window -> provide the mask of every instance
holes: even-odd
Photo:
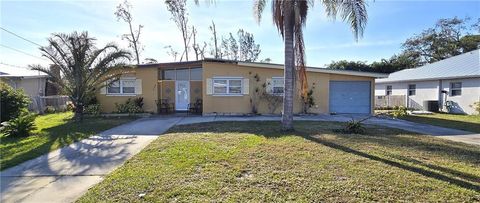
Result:
[[[450,83],[450,96],[460,96],[461,94],[462,83],[460,82],[453,82],[455,83]]]
[[[213,79],[213,93],[216,94],[228,94],[237,95],[242,94],[242,79],[230,79],[224,78],[226,79],[221,78],[223,79]]]
[[[116,81],[114,81],[109,84],[107,88],[107,93],[114,94],[119,94],[121,91],[120,85],[120,81],[118,80]]]
[[[201,81],[202,79],[202,68],[177,68],[175,69],[165,69],[160,71],[160,79],[163,80],[183,80],[187,81],[188,80]]]
[[[408,96],[411,96],[416,95],[416,84],[409,84],[408,87]]]
[[[201,81],[202,79],[202,68],[193,68],[191,69],[190,70],[190,80],[196,80]]]
[[[168,70],[162,70],[161,73],[162,71],[161,79],[164,80],[175,80],[175,71],[174,69],[170,69]]]
[[[136,80],[134,79],[122,79],[111,82],[107,87],[107,93],[110,94],[135,94],[135,90]]]
[[[191,79],[189,77],[189,69],[176,69],[176,80],[187,80]]]
[[[388,95],[392,95],[392,86],[391,85],[387,85],[386,88],[386,93],[384,94]]]
[[[273,77],[272,80],[272,93],[274,94],[283,95],[284,91],[284,78],[282,77]]]

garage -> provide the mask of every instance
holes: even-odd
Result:
[[[329,109],[330,113],[334,113],[345,114],[349,113],[356,114],[371,114],[371,81],[330,81],[329,86]]]

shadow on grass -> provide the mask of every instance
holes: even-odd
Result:
[[[385,158],[374,154],[362,151],[333,140],[322,139],[322,134],[334,134],[340,138],[348,139],[356,144],[375,144],[387,147],[405,148],[403,150],[410,148],[426,152],[434,155],[451,156],[457,159],[476,164],[480,164],[480,151],[471,149],[471,146],[457,143],[440,140],[434,141],[426,141],[415,136],[402,136],[409,133],[399,130],[375,127],[368,127],[369,135],[338,134],[332,131],[341,128],[345,124],[334,122],[296,122],[295,124],[297,131],[291,132],[282,132],[280,126],[279,122],[264,121],[262,122],[218,122],[207,124],[196,124],[185,126],[176,126],[168,132],[175,133],[199,133],[203,132],[220,133],[247,133],[268,138],[278,138],[284,136],[299,136],[316,143],[347,153],[362,157],[404,170],[422,175],[431,178],[453,184],[463,188],[476,191],[480,191],[480,177],[453,169],[440,166],[428,163],[424,163],[418,160],[400,155],[394,155],[388,154]]]
[[[452,120],[440,118],[433,117],[415,116],[407,116],[402,118],[402,119],[413,122],[428,124],[443,127],[457,129],[472,132],[480,133],[480,124],[469,122],[456,120]]]
[[[23,138],[15,137],[4,137],[0,140],[3,146],[2,151],[2,156],[11,156],[11,159],[3,160],[0,169],[3,170],[47,153],[53,150],[70,144],[89,137],[101,131],[106,130],[122,122],[121,120],[117,121],[105,120],[97,118],[93,118],[79,122],[67,119],[65,123],[60,125],[48,128],[42,129],[35,135]]]

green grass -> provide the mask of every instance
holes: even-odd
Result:
[[[480,115],[467,115],[445,114],[433,114],[431,115],[413,115],[405,116],[403,119],[414,122],[421,123],[450,128],[468,131],[473,132],[480,133]]]
[[[37,130],[34,131],[32,136],[22,138],[14,137],[5,137],[4,135],[0,135],[0,150],[1,154],[0,165],[0,170],[11,167],[44,154],[90,136],[97,133],[132,120],[134,118],[86,118],[81,122],[72,122],[73,113],[69,112],[64,113],[59,113],[43,115],[38,116],[35,120]]]
[[[160,137],[86,193],[78,202],[283,202],[287,201],[300,202],[354,202],[371,201],[390,202],[394,201],[419,202],[480,202],[480,147],[454,142],[433,137],[408,133],[398,130],[369,126],[367,135],[347,134],[335,133],[345,124],[330,122],[295,122],[297,131],[293,133],[284,133],[278,130],[280,126],[278,122],[220,122],[173,127],[167,134]]]

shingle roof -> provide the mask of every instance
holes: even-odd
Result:
[[[36,77],[46,77],[48,76],[44,73],[38,71],[30,70],[31,69],[12,67],[0,66],[0,77],[31,77],[29,78]]]
[[[417,68],[401,70],[390,74],[388,78],[382,79],[377,79],[376,82],[379,83],[420,80],[448,79],[459,78],[480,77],[480,49],[476,50],[459,55],[443,60],[422,66]]]

